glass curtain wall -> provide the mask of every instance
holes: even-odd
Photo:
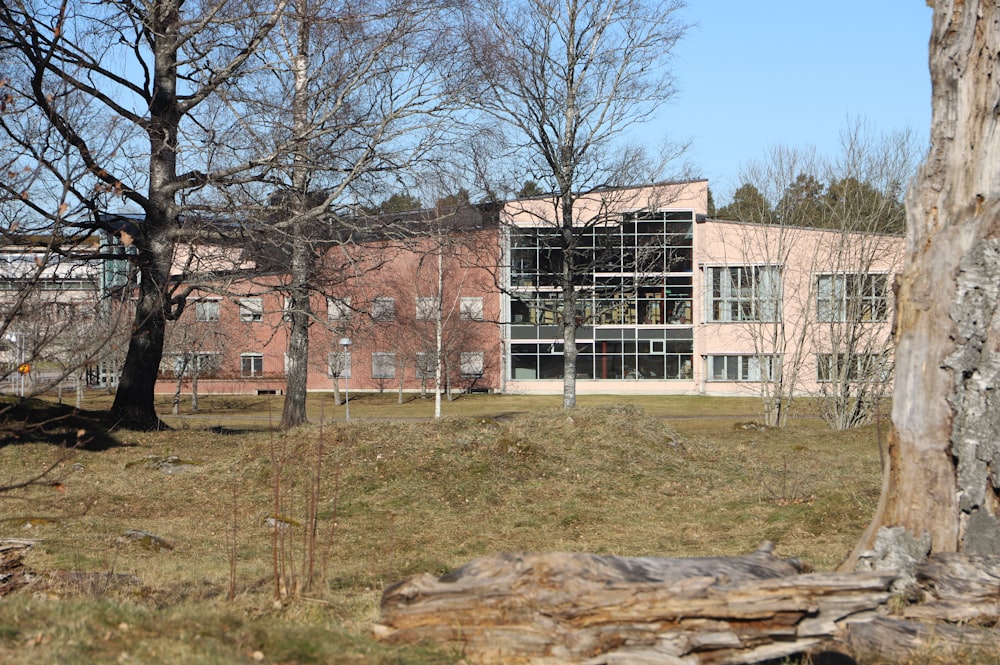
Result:
[[[685,380],[691,378],[693,341],[692,314],[692,250],[694,215],[689,211],[627,213],[619,222],[592,227],[580,234],[577,252],[579,294],[577,311],[572,314],[577,324],[578,378],[624,380],[663,379]],[[510,378],[514,380],[561,379],[563,370],[561,291],[555,283],[562,250],[557,230],[551,227],[512,228],[511,232],[510,309],[511,343]]]

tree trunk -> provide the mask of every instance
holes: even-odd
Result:
[[[201,368],[196,367],[195,371],[191,379],[191,409],[192,413],[198,413],[198,381]]]
[[[908,237],[904,269],[897,279],[895,396],[887,475],[877,515],[847,565],[851,565],[880,538],[915,543],[932,552],[1000,553],[999,489],[1000,485],[1000,395],[996,389],[1000,375],[1000,319],[996,308],[1000,294],[1000,183],[996,165],[1000,157],[1000,132],[996,123],[998,62],[1000,51],[1000,9],[995,2],[984,0],[940,0],[935,3],[929,63],[933,84],[931,150],[907,196]],[[879,556],[899,547],[882,545]]]
[[[888,600],[892,573],[802,574],[796,562],[777,559],[765,548],[745,557],[688,559],[630,558],[571,553],[499,554],[478,559],[441,577],[424,573],[388,587],[383,594],[381,620],[373,629],[379,639],[398,644],[431,641],[460,644],[464,656],[480,665],[519,663],[526,665],[640,663],[703,665],[755,663],[819,649],[846,619],[858,620]]]
[[[562,260],[560,282],[562,290],[562,320],[564,365],[563,370],[563,409],[572,409],[576,407],[577,354],[576,339],[576,309],[577,295],[576,291],[577,269],[575,262],[575,250],[576,244],[573,207],[575,202],[572,190],[569,186],[563,188],[561,200],[561,216]]]
[[[314,273],[316,259],[308,239],[309,229],[307,223],[300,221],[291,226],[291,258],[290,311],[291,325],[287,355],[286,395],[284,400],[281,427],[287,429],[307,422],[306,405],[308,370],[309,330],[311,311],[309,286]],[[295,79],[294,96],[292,100],[293,127],[296,137],[302,137],[308,125],[308,97],[309,69],[308,56],[311,35],[310,21],[304,11],[297,25],[296,53],[293,64]],[[307,211],[309,179],[306,153],[308,146],[301,140],[296,146],[292,169],[292,193],[295,203],[294,214],[303,214]]]
[[[287,355],[286,396],[284,400],[281,427],[286,429],[297,426],[306,422],[307,365],[308,358],[310,305],[306,285],[308,277],[296,274],[295,262],[293,258],[293,281],[290,312],[291,324]]]
[[[83,405],[84,390],[86,377],[86,369],[78,369],[75,375],[76,408],[81,409]]]
[[[180,398],[182,390],[183,378],[179,376],[175,384],[175,390],[172,401],[171,413],[175,416],[179,414],[179,410]]]
[[[154,407],[154,388],[163,351],[166,322],[169,316],[179,315],[180,311],[174,312],[169,295],[169,277],[174,245],[166,233],[177,226],[179,211],[176,201],[177,181],[177,151],[179,127],[183,115],[177,95],[177,58],[179,47],[180,1],[167,0],[156,4],[150,15],[150,31],[156,36],[154,44],[153,95],[150,105],[147,133],[150,147],[148,196],[145,209],[145,218],[134,241],[138,249],[138,267],[141,275],[140,290],[130,342],[111,413],[122,425],[139,429],[155,429],[162,426]]]
[[[168,304],[163,288],[165,271],[158,270],[151,259],[148,266],[143,268],[140,295],[125,362],[122,369],[111,413],[121,426],[143,430],[159,429],[163,426],[156,413],[154,402],[154,389],[163,352],[165,327],[167,319]]]

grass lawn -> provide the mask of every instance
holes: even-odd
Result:
[[[389,648],[367,636],[384,587],[415,572],[443,572],[492,551],[574,550],[623,555],[689,556],[746,554],[771,539],[779,556],[804,558],[818,569],[831,569],[847,554],[873,512],[880,485],[875,427],[835,433],[806,415],[780,430],[748,426],[759,410],[755,400],[696,397],[581,397],[578,411],[560,411],[558,397],[474,395],[444,404],[445,419],[429,422],[434,403],[417,398],[398,406],[395,394],[356,396],[348,424],[329,395],[310,396],[309,412],[315,423],[286,434],[259,428],[280,418],[280,397],[203,397],[198,417],[164,417],[176,429],[156,433],[116,432],[117,444],[102,450],[66,450],[46,442],[9,442],[0,449],[0,483],[26,478],[55,463],[60,485],[6,493],[0,537],[36,540],[25,561],[38,579],[0,601],[0,663],[454,663],[460,656],[437,648]],[[173,455],[182,466],[163,468],[162,461]],[[310,515],[316,515],[315,539],[308,536]],[[169,399],[157,405],[169,414]]]
[[[199,411],[191,412],[190,395],[185,393],[181,398],[178,416],[171,415],[173,397],[165,395],[156,396],[156,407],[164,421],[173,427],[207,428],[214,427],[266,428],[276,426],[281,416],[283,396],[214,395],[199,396]],[[613,404],[629,404],[639,407],[651,416],[672,417],[697,416],[723,416],[732,418],[757,419],[761,417],[761,404],[759,398],[750,396],[723,399],[703,396],[632,396],[584,395],[577,398],[580,407],[592,407]],[[442,416],[447,417],[506,417],[537,412],[542,409],[562,407],[562,395],[531,396],[524,395],[458,394],[452,402],[442,398]],[[351,393],[350,413],[352,420],[397,418],[402,419],[432,419],[434,414],[434,399],[405,392],[401,404],[395,391],[381,393]],[[312,421],[343,421],[345,417],[344,405],[336,405],[332,393],[310,393],[307,400],[307,413]],[[84,409],[107,409],[114,398],[104,391],[89,391],[83,405]],[[799,415],[809,415],[809,403],[804,399],[800,404]],[[73,403],[71,394],[64,402]]]

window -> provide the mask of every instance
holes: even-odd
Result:
[[[327,297],[328,321],[345,321],[350,318],[351,310],[351,298],[345,298]]]
[[[328,356],[328,376],[340,378],[351,378],[351,356],[350,352],[331,352]]]
[[[263,308],[262,299],[257,296],[252,298],[242,298],[240,301],[240,320],[244,322],[259,322],[263,320]]]
[[[857,274],[838,274],[820,275],[817,279],[817,319],[824,322],[847,321],[853,322],[870,321],[886,321],[888,309],[887,274],[875,274],[859,273]]]
[[[241,376],[246,377],[258,377],[263,375],[263,354],[257,353],[245,353],[240,355],[241,371]]]
[[[482,377],[484,372],[485,358],[484,352],[480,351],[474,352],[462,352],[460,356],[460,373],[462,377],[469,378],[475,378]]]
[[[776,266],[760,265],[756,266],[714,267],[706,269],[708,301],[708,320],[718,322],[761,321],[766,322],[780,321],[781,289],[780,267]]]
[[[438,299],[433,297],[416,297],[416,319],[420,321],[428,321],[435,320],[438,309]]]
[[[372,379],[394,379],[396,374],[395,357],[395,353],[387,352],[376,352],[372,354]]]
[[[845,353],[843,354],[817,354],[817,381],[822,382],[885,382],[890,380],[892,369],[890,355],[882,353]]]
[[[206,300],[200,300],[196,302],[196,321],[201,322],[215,322],[219,321],[220,311],[220,301],[216,299],[210,299]]]
[[[484,321],[484,309],[482,297],[462,297],[460,300],[460,316],[461,320],[480,321]]]
[[[372,302],[371,309],[371,318],[377,321],[391,321],[395,319],[395,299],[390,297],[379,297]]]
[[[436,354],[428,352],[418,352],[416,355],[416,376],[420,379],[433,379],[436,375]]]
[[[172,361],[174,376],[191,376],[196,375],[204,377],[213,373],[217,370],[220,363],[220,355],[216,353],[188,353],[186,354],[177,354],[173,356]]]
[[[74,303],[56,302],[43,306],[41,309],[48,317],[51,321],[63,323],[76,320],[89,318],[82,303]]]
[[[773,380],[780,376],[780,357],[771,355],[760,356],[756,355],[724,355],[722,356],[709,356],[709,380],[719,382],[756,382]]]

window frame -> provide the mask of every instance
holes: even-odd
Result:
[[[415,298],[415,319],[418,321],[434,321],[439,310],[440,306],[440,300],[436,297],[425,297],[419,296]]]
[[[264,376],[264,354],[259,352],[246,352],[240,354],[240,376],[243,378],[258,378]],[[253,365],[251,365],[249,374],[247,371],[247,361],[258,361],[260,369],[258,374]]]
[[[485,373],[485,351],[465,351],[460,353],[459,371],[461,378],[482,378]]]
[[[351,297],[343,297],[327,296],[326,300],[327,304],[327,320],[333,322],[342,322],[350,320],[352,311],[351,308]]]
[[[459,301],[459,310],[460,320],[467,321],[485,321],[484,308],[484,298],[480,296],[462,296]]]
[[[846,382],[852,384],[870,382],[887,382],[892,381],[892,358],[889,352],[862,352],[860,353],[816,353],[816,382],[822,384],[826,384]],[[881,377],[870,377],[862,376],[864,369],[874,357],[882,357]],[[832,371],[832,361],[835,357],[839,359],[846,358],[853,360],[844,377],[843,369],[838,370],[838,376],[834,377]]]
[[[708,364],[706,375],[706,381],[714,383],[769,383],[780,377],[781,367],[781,356],[777,354],[713,354],[707,356]],[[718,361],[722,363],[722,376],[720,376]]]
[[[375,380],[387,380],[396,378],[396,352],[372,352],[371,357],[371,377]]]
[[[372,320],[382,322],[394,321],[396,317],[395,304],[395,297],[390,297],[381,296],[374,299],[371,304],[370,313]]]
[[[884,272],[841,272],[816,274],[816,295],[815,304],[817,321],[824,323],[838,323],[863,322],[882,323],[888,321],[889,311],[889,274]]]
[[[195,318],[196,322],[217,322],[220,320],[221,308],[221,299],[217,298],[204,298],[196,301],[195,306]],[[210,312],[206,316],[206,308],[210,310],[214,309],[214,317]]]
[[[777,323],[781,321],[783,296],[783,272],[781,266],[776,264],[743,264],[739,265],[714,265],[705,267],[705,287],[706,321],[712,323]],[[765,284],[765,279],[770,280],[772,284]],[[772,276],[765,278],[765,272]]]
[[[329,378],[335,378],[350,379],[352,376],[352,360],[350,351],[332,351],[328,353],[327,374]],[[340,369],[335,371],[335,364]]]
[[[222,353],[217,352],[191,352],[196,366],[193,373],[191,370],[191,364],[189,363],[182,375],[179,371],[179,366],[185,354],[177,353],[171,354],[171,369],[175,378],[181,376],[189,377],[196,373],[201,378],[210,378],[212,374],[218,371],[221,364],[215,365],[214,363],[222,359]],[[206,362],[207,359],[212,359],[212,363]]]
[[[248,323],[262,322],[264,317],[263,298],[259,297],[245,297],[240,299],[239,304],[239,317],[241,322]]]
[[[432,379],[436,378],[436,353],[432,352],[424,352],[422,351],[415,354],[415,372],[416,378],[423,380]]]

